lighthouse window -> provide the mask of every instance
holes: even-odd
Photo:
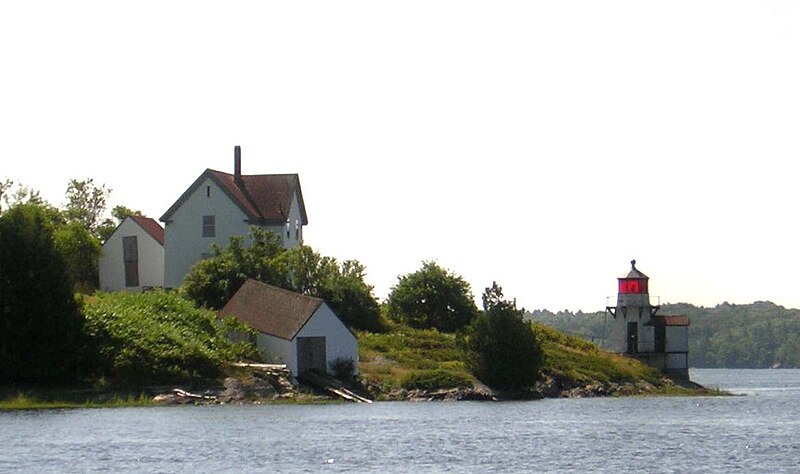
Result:
[[[626,294],[643,294],[647,293],[647,284],[646,280],[634,279],[620,279],[619,282],[619,293]]]

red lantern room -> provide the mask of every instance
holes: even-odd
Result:
[[[631,260],[631,269],[627,276],[623,278],[618,278],[618,289],[619,294],[648,294],[648,277],[635,268],[636,260]]]

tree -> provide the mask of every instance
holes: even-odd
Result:
[[[280,259],[285,269],[286,281],[285,288],[301,293],[323,299],[340,318],[350,327],[375,332],[382,332],[386,330],[386,326],[380,315],[380,308],[373,294],[373,287],[365,283],[366,268],[356,260],[347,260],[340,263],[334,258],[323,256],[306,246],[286,250]]]
[[[453,332],[463,328],[471,322],[477,313],[470,286],[465,280],[431,261],[426,261],[419,271],[399,277],[398,283],[392,289],[388,297],[388,310],[391,318],[415,328],[425,329],[434,328],[444,332]]]
[[[99,258],[102,251],[102,247],[99,240],[94,236],[81,224],[77,222],[70,222],[55,229],[53,235],[55,247],[61,255],[67,266],[67,272],[74,285],[75,292],[90,293],[99,288]]]
[[[249,277],[276,286],[285,286],[285,275],[276,259],[283,251],[281,238],[276,234],[254,227],[250,231],[253,244],[246,248],[242,236],[232,236],[227,247],[214,246],[212,257],[198,262],[190,271],[184,281],[183,288],[189,298],[201,306],[214,309],[221,309],[244,283]]]
[[[0,381],[41,381],[75,378],[83,347],[83,319],[73,295],[66,264],[55,247],[53,238],[54,224],[47,207],[32,204],[19,204],[5,212],[0,219]]]
[[[68,185],[66,193],[67,203],[64,212],[68,221],[81,223],[94,235],[98,235],[98,230],[103,222],[102,216],[106,210],[106,203],[111,191],[106,185],[95,186],[93,179],[89,178],[83,181],[71,179]]]
[[[44,205],[46,204],[39,192],[19,183],[16,183],[16,189],[12,190],[15,185],[14,181],[7,178],[0,183],[0,201],[5,204],[0,204],[0,213],[2,213],[3,208],[8,209],[18,204],[27,204]]]
[[[245,247],[242,237],[232,237],[227,248],[214,247],[213,256],[196,264],[185,279],[183,288],[187,296],[199,305],[216,309],[221,309],[249,277],[253,279],[289,290],[323,299],[344,322],[352,327],[376,332],[384,330],[378,303],[372,294],[372,287],[364,282],[365,267],[353,259],[339,263],[335,258],[323,256],[306,246],[287,250],[283,249],[281,238],[276,234],[257,228],[252,228],[253,246]]]
[[[468,328],[465,344],[467,365],[480,380],[492,387],[502,389],[510,389],[531,386],[538,380],[544,356],[531,325],[523,319],[523,311],[517,309],[515,303],[504,300],[501,288],[494,282],[491,288],[486,288],[482,298],[484,310]]]

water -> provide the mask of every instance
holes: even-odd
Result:
[[[0,472],[381,472],[625,472],[800,472],[800,370],[692,370],[692,378],[702,384],[727,388],[745,396],[727,397],[678,397],[599,399],[564,399],[523,402],[376,403],[372,405],[155,407],[149,408],[30,411],[0,413]]]

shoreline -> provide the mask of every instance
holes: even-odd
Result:
[[[217,381],[206,384],[183,384],[118,388],[14,386],[0,388],[0,411],[52,409],[150,407],[181,405],[255,405],[278,404],[327,404],[350,403],[334,396],[322,393],[310,387],[272,377],[250,373],[236,377],[227,377],[221,384]],[[548,374],[532,388],[506,391],[491,389],[479,383],[472,387],[434,390],[415,390],[395,389],[385,393],[371,393],[368,387],[357,387],[357,391],[375,401],[424,402],[455,401],[530,401],[560,398],[581,398],[658,396],[728,396],[732,394],[720,389],[709,389],[689,380],[675,380],[664,376],[658,386],[646,381],[604,382],[594,380],[581,382]]]

